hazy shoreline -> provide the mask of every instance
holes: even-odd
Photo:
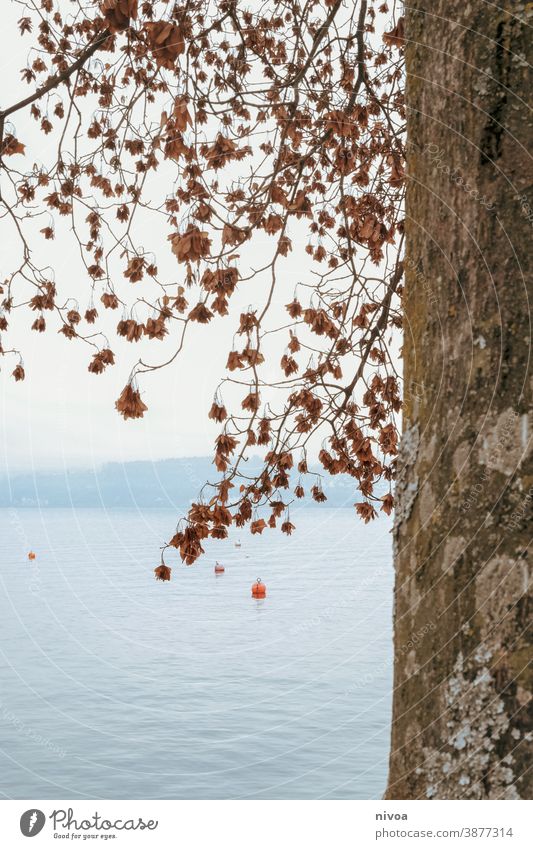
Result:
[[[0,508],[88,508],[121,509],[127,508],[160,509],[176,509],[177,505],[187,505],[196,498],[206,481],[215,481],[219,477],[209,457],[199,457],[150,461],[112,462],[95,469],[26,472],[0,478]],[[348,475],[340,475],[334,478],[323,477],[322,483],[329,507],[352,507],[357,495],[356,481]],[[252,457],[248,470],[252,476],[259,467]],[[305,507],[321,507],[309,498],[304,498]],[[307,491],[315,480],[310,475]],[[320,467],[315,467],[311,472],[320,473]]]

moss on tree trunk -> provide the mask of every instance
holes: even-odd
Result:
[[[526,257],[533,237],[532,159],[527,151],[533,123],[529,96],[533,3],[506,2],[498,5],[462,0],[413,0],[407,11],[408,172],[404,366],[406,401],[395,529],[395,665],[391,762],[386,798],[532,798],[531,600],[527,550],[532,536],[533,474],[531,455],[531,322],[533,295]]]

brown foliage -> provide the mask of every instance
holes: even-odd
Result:
[[[25,372],[23,366],[19,363],[15,368],[12,373],[12,375],[17,382],[19,381],[23,381],[25,378]]]
[[[163,21],[149,22],[144,25],[144,29],[147,37],[147,41],[156,64],[161,67],[173,70],[176,64],[177,59],[185,51],[185,44],[183,35],[181,29],[175,23]]]
[[[115,403],[116,410],[126,419],[130,419],[142,418],[145,412],[148,408],[142,401],[138,390],[134,389],[129,382],[124,388],[121,394]]]
[[[187,326],[208,341],[212,319],[232,321],[231,298],[248,286],[250,305],[236,317],[223,377],[238,397],[225,407],[217,390],[208,418],[222,427],[214,445],[214,464],[221,476],[212,486],[209,505],[192,505],[186,524],[170,541],[188,565],[201,555],[203,538],[223,539],[232,523],[258,534],[280,521],[282,533],[291,534],[287,493],[304,498],[304,482],[291,475],[308,476],[307,448],[321,438],[320,461],[326,475],[350,475],[359,494],[355,512],[366,522],[393,509],[393,495],[375,495],[375,483],[394,481],[398,446],[397,417],[401,407],[400,385],[390,361],[388,336],[400,326],[402,203],[405,180],[402,128],[405,121],[401,63],[405,38],[403,17],[391,22],[386,4],[376,7],[369,1],[280,6],[266,1],[258,12],[239,1],[168,3],[163,0],[104,0],[80,5],[75,18],[63,18],[56,0],[42,0],[39,9],[26,0],[18,31],[32,43],[23,75],[30,96],[3,108],[0,136],[0,156],[6,188],[1,197],[3,224],[20,243],[20,257],[0,287],[0,328],[7,339],[14,332],[7,316],[15,306],[37,312],[30,327],[41,334],[53,327],[73,343],[91,345],[90,373],[101,374],[116,358],[102,337],[96,303],[123,313],[115,328],[119,337],[142,346],[173,346],[174,354],[150,365],[139,359],[114,406],[125,419],[140,418],[147,412],[136,381],[179,355]],[[37,241],[56,239],[67,223],[79,247],[83,280],[58,268],[55,277],[39,267],[29,221],[37,211],[47,215]],[[40,152],[17,138],[12,123],[23,108],[47,142]],[[262,453],[262,467],[256,476],[246,476],[242,467],[250,446]],[[306,489],[316,502],[327,500],[316,477]],[[285,277],[289,253],[298,270],[297,286]],[[278,327],[273,308],[286,302],[285,319]],[[0,356],[21,356],[15,347],[2,346]],[[157,268],[167,268],[169,258],[176,268],[168,280]],[[155,576],[168,581],[171,571],[161,565]],[[18,364],[12,374],[22,380],[25,372]],[[275,355],[266,341],[280,341]],[[87,300],[78,308],[85,287]]]
[[[106,27],[112,32],[122,31],[130,25],[130,21],[137,19],[137,0],[101,0],[100,8],[103,15]]]
[[[193,225],[189,225],[186,231],[182,234],[178,233],[172,234],[168,237],[171,242],[173,253],[176,255],[178,262],[197,262],[204,257],[209,255],[211,240],[206,232]]]
[[[154,569],[155,577],[156,575],[156,580],[165,581],[171,581],[171,568],[163,564],[162,564]]]

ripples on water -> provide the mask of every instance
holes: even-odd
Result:
[[[182,567],[170,556],[174,580],[163,585],[152,578],[160,543],[173,529],[176,515],[168,511],[0,510],[1,587],[0,592],[0,793],[10,798],[374,798],[380,798],[384,790],[388,755],[392,668],[391,628],[392,578],[389,523],[383,519],[364,527],[349,509],[316,509],[297,510],[291,515],[298,529],[290,539],[273,530],[260,537],[241,534],[242,548],[234,547],[235,533],[228,542],[207,544],[207,556],[194,567]],[[258,575],[268,585],[265,601],[250,598],[250,586]],[[227,567],[224,576],[213,575],[215,555]],[[29,564],[26,553],[33,546],[39,559]]]

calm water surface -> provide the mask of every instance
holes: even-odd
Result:
[[[207,544],[207,558],[187,569],[170,557],[174,580],[164,584],[152,580],[160,543],[172,530],[176,516],[170,511],[22,510],[0,510],[0,795],[12,798],[338,798],[380,798],[385,785],[389,740],[392,667],[391,627],[392,577],[389,523],[383,518],[365,528],[348,509],[305,509],[292,513],[298,531],[289,539],[272,530],[259,537],[241,534],[242,548],[235,548],[236,534],[223,543]],[[252,600],[249,587],[259,575],[269,588],[266,600]],[[227,568],[223,576],[213,574],[215,555]],[[32,565],[25,556],[32,547],[39,557]]]

